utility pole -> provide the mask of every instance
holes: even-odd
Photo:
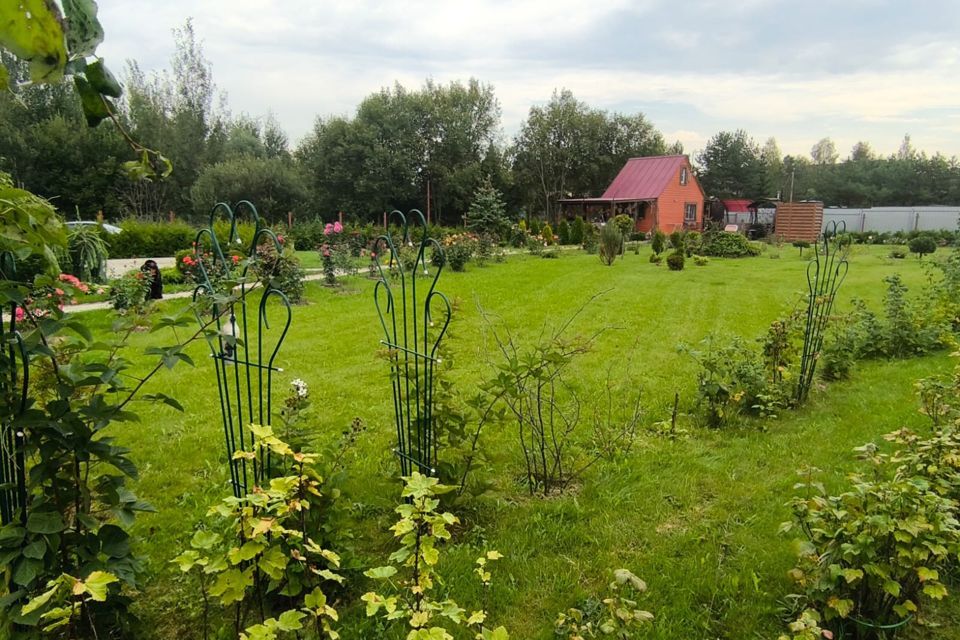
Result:
[[[790,193],[789,202],[793,203],[794,190],[795,168],[791,168],[791,174]]]

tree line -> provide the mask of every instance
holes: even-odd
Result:
[[[781,154],[775,139],[771,137],[761,146],[743,130],[716,133],[696,156],[699,178],[707,195],[723,198],[802,200],[809,199],[820,200],[829,206],[863,207],[888,206],[960,205],[960,163],[955,156],[950,158],[938,153],[931,156],[914,148],[909,135],[905,136],[897,152],[886,157],[877,154],[867,141],[857,142],[843,161],[831,138],[822,138],[811,149],[810,156]]]
[[[378,220],[384,210],[428,208],[435,223],[460,224],[478,187],[489,183],[501,193],[511,215],[555,218],[560,198],[598,196],[630,157],[684,152],[679,142],[669,144],[643,114],[621,114],[591,107],[567,90],[555,91],[546,105],[531,107],[517,134],[508,141],[502,136],[499,104],[492,86],[476,79],[442,84],[429,80],[417,90],[394,84],[364,98],[351,116],[319,117],[305,139],[294,148],[276,118],[231,113],[189,20],[174,32],[176,48],[167,70],[146,75],[134,61],[128,63],[124,79],[126,90],[117,117],[131,136],[148,147],[161,150],[174,164],[174,173],[164,181],[131,181],[122,167],[131,151],[115,126],[87,127],[72,85],[33,86],[16,94],[0,94],[0,170],[9,172],[22,186],[50,199],[66,216],[89,219],[101,211],[108,220],[122,217],[202,219],[217,200],[251,199],[268,220],[330,218],[342,211],[347,218],[362,222]],[[960,204],[960,168],[955,158],[917,153],[907,139],[897,155],[882,159],[861,142],[842,163],[832,142],[825,138],[813,147],[810,158],[781,154],[774,138],[760,146],[742,130],[717,133],[694,158],[706,195],[721,197],[820,199],[829,204],[856,206],[891,204]],[[0,59],[13,81],[26,81],[26,68],[1,50]]]

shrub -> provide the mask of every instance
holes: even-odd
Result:
[[[662,255],[656,253],[652,253],[649,258],[649,262],[650,262],[659,266],[662,263],[663,259]]]
[[[599,241],[599,256],[602,263],[608,266],[612,265],[621,251],[623,240],[622,234],[615,224],[609,223],[601,227]]]
[[[449,236],[443,239],[443,244],[446,255],[446,260],[452,270],[458,272],[464,272],[466,265],[473,256],[477,249],[477,238],[472,234],[463,233]]]
[[[848,378],[855,362],[862,352],[862,334],[860,325],[850,315],[839,318],[833,319],[830,326],[831,330],[827,335],[820,353],[818,371],[822,379],[829,381],[834,381]]]
[[[890,251],[889,257],[895,259],[902,259],[906,258],[907,252],[902,249],[898,248]]]
[[[174,267],[172,268],[163,268],[160,270],[162,282],[166,285],[176,285],[185,284],[186,281],[182,273]]]
[[[927,254],[931,254],[936,251],[937,243],[935,239],[928,235],[922,235],[910,240],[908,245],[909,251],[918,255],[918,259],[922,259],[923,255]]]
[[[557,233],[559,245],[567,245],[571,244],[570,235],[570,226],[566,219],[562,219],[558,224]]]
[[[595,225],[588,224],[584,226],[583,240],[582,245],[585,252],[589,254],[593,254],[597,252],[599,247],[599,234]]]
[[[459,523],[459,519],[451,513],[436,511],[440,504],[439,496],[454,489],[440,484],[438,480],[415,472],[409,477],[404,477],[405,487],[402,492],[403,503],[394,510],[401,517],[391,529],[401,547],[389,557],[396,564],[372,568],[363,573],[371,579],[388,582],[395,594],[385,595],[371,591],[360,597],[366,604],[366,615],[370,617],[381,615],[387,623],[412,628],[406,638],[415,638],[443,640],[454,638],[446,630],[447,626],[468,630],[471,637],[495,640],[510,640],[507,631],[502,627],[489,631],[484,624],[489,616],[485,608],[474,612],[469,618],[463,615],[464,611],[452,599],[436,600],[433,594],[435,585],[441,582],[435,568],[440,556],[439,548],[442,543],[451,539],[449,528]],[[474,573],[479,576],[485,595],[489,592],[491,581],[490,563],[503,558],[498,551],[488,551],[475,561]]]
[[[759,354],[752,350],[741,339],[734,339],[728,346],[716,347],[717,337],[712,335],[701,341],[699,350],[680,344],[679,351],[692,357],[700,366],[697,376],[698,404],[705,412],[707,425],[711,427],[720,427],[732,423],[743,412],[753,411],[768,394],[768,384],[764,363]]]
[[[114,309],[123,312],[140,308],[146,301],[150,285],[149,279],[139,270],[129,272],[123,276],[111,282],[109,297]]]
[[[185,574],[196,574],[205,608],[212,601],[235,609],[233,636],[254,639],[277,638],[269,631],[302,629],[304,620],[317,631],[319,638],[337,638],[330,624],[338,619],[336,611],[328,605],[329,588],[344,581],[338,573],[340,557],[324,547],[318,522],[325,514],[319,513],[324,497],[321,477],[313,467],[318,457],[314,454],[296,452],[274,434],[271,428],[253,424],[249,428],[256,442],[249,451],[239,451],[238,456],[250,462],[270,457],[272,467],[287,475],[280,477],[267,477],[247,495],[237,498],[231,496],[209,510],[210,515],[225,523],[231,535],[224,540],[216,531],[201,529],[195,533],[188,548],[171,561]],[[248,617],[255,617],[256,622],[248,627]]]
[[[877,626],[902,624],[917,611],[922,599],[941,599],[948,593],[940,580],[940,572],[960,548],[960,529],[953,513],[955,503],[929,490],[929,483],[908,473],[899,472],[890,479],[882,478],[885,457],[876,455],[876,446],[871,444],[857,449],[876,466],[874,480],[858,474],[851,476],[851,487],[841,495],[828,496],[821,483],[812,480],[812,472],[807,472],[805,481],[795,486],[805,492],[792,501],[793,520],[780,526],[783,532],[802,531],[798,563],[790,574],[804,589],[808,603],[824,613],[825,620],[844,637],[875,638]]]
[[[530,221],[529,226],[529,230],[530,234],[536,236],[541,234],[542,227],[542,223],[539,219],[535,218]]]
[[[553,233],[552,226],[548,223],[542,227],[540,235],[542,235],[544,242],[547,246],[551,246],[555,243],[556,239]]]
[[[879,340],[881,354],[894,358],[925,354],[940,346],[941,334],[945,327],[939,326],[931,315],[932,310],[924,305],[918,305],[908,298],[908,289],[903,283],[899,274],[894,274],[884,279],[888,286],[884,301],[886,320],[880,336],[870,336],[874,340]]]
[[[685,263],[685,258],[683,253],[679,251],[675,251],[667,257],[667,264],[670,270],[675,271],[680,271],[684,269]]]
[[[651,247],[654,254],[657,255],[661,254],[666,248],[666,236],[661,229],[655,229],[651,242]]]
[[[577,216],[571,225],[570,230],[570,235],[569,240],[570,244],[581,245],[584,241],[586,224],[584,220],[581,216]]]
[[[146,222],[130,219],[119,223],[122,233],[107,235],[105,239],[110,256],[114,258],[146,258],[172,256],[182,249],[189,248],[194,240],[197,232],[194,228],[184,222]],[[226,238],[227,228],[222,235],[218,235],[221,239]]]
[[[674,231],[669,235],[670,244],[674,251],[683,252],[684,250],[684,241],[685,239],[683,233],[680,231]]]
[[[810,248],[811,244],[810,242],[803,240],[798,240],[791,243],[791,245],[799,249],[800,253],[800,257],[802,257],[804,248]]]
[[[305,273],[294,251],[289,249],[278,251],[272,242],[266,242],[258,246],[254,270],[260,282],[265,286],[269,283],[276,289],[282,292],[291,304],[299,304],[303,302],[304,282]]]
[[[690,257],[694,255],[699,255],[702,251],[703,242],[702,233],[695,231],[691,231],[684,234],[684,245],[686,256]]]
[[[761,250],[759,246],[751,242],[742,234],[712,230],[702,234],[703,240],[702,251],[703,255],[718,257],[737,257],[756,256],[760,254]]]
[[[482,233],[477,236],[475,248],[476,247],[474,259],[478,266],[485,266],[486,263],[493,255],[495,244],[495,238],[490,234],[486,233]]]
[[[707,257],[698,255],[693,255],[694,264],[697,266],[705,266],[709,263],[709,259]]]

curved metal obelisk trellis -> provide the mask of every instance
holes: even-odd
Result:
[[[392,212],[390,218],[399,222],[400,237],[395,239],[388,232],[376,239],[375,254],[376,267],[379,278],[374,291],[375,304],[385,336],[383,342],[389,353],[397,439],[396,453],[399,458],[402,475],[407,476],[416,471],[426,475],[436,475],[437,443],[434,431],[433,402],[434,371],[438,361],[438,350],[451,318],[451,307],[447,298],[435,289],[443,267],[437,267],[431,280],[427,269],[429,247],[443,255],[443,247],[434,239],[428,237],[426,221],[420,211],[412,210],[408,215],[422,231],[416,250],[416,262],[404,266],[396,240],[403,246],[413,247],[410,235],[410,219],[399,211]],[[426,278],[416,275],[422,265]],[[388,256],[386,269],[380,260]],[[435,315],[433,306],[439,307]],[[422,280],[418,292],[418,280]]]
[[[0,524],[8,524],[18,519],[26,524],[26,487],[23,431],[16,425],[16,421],[26,408],[29,379],[29,361],[21,335],[17,328],[17,304],[12,302],[6,311],[9,315],[9,324],[0,323],[0,344],[2,349],[0,364],[4,369],[0,391],[6,408],[0,424]],[[14,256],[8,252],[0,254],[0,270],[4,279],[15,280],[16,269]]]
[[[235,451],[251,449],[252,435],[249,431],[249,424],[271,425],[272,419],[272,397],[274,373],[281,371],[276,365],[276,358],[292,321],[291,307],[286,295],[271,283],[248,282],[249,269],[256,261],[258,245],[271,242],[279,253],[283,249],[274,232],[265,227],[254,205],[248,201],[240,201],[232,208],[222,201],[212,208],[209,227],[198,232],[195,242],[195,252],[199,273],[199,283],[194,292],[194,301],[207,296],[210,303],[207,317],[198,311],[198,321],[214,330],[207,337],[215,367],[221,414],[232,487],[236,498],[245,495],[270,472],[270,456],[249,460],[234,457]],[[238,226],[238,215],[247,212],[255,224],[255,232],[245,259],[237,265],[216,234],[213,224],[221,214],[229,225],[227,246],[241,244]],[[283,327],[271,327],[268,318],[268,305],[272,300],[282,309]],[[223,291],[223,282],[235,282],[233,291]]]
[[[845,232],[845,223],[841,221],[839,226],[834,222],[830,222],[824,232],[821,240],[815,247],[814,257],[807,265],[808,302],[805,320],[804,340],[800,371],[794,398],[797,405],[802,404],[806,399],[813,382],[816,367],[822,348],[825,330],[829,320],[836,293],[845,278],[849,268],[848,262],[840,244],[839,235]]]

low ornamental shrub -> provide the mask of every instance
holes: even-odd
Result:
[[[616,225],[612,223],[608,223],[601,228],[599,236],[599,257],[601,262],[608,266],[612,266],[616,259],[621,253],[623,242],[623,235]]]
[[[599,234],[596,226],[589,224],[585,224],[582,245],[585,252],[589,254],[594,254],[598,252],[599,246]]]
[[[810,248],[811,244],[810,242],[803,240],[792,241],[792,246],[798,248],[800,253],[800,257],[802,257],[804,249]]]
[[[922,259],[925,254],[931,254],[935,252],[937,248],[937,243],[936,239],[928,235],[921,235],[911,240],[908,244],[909,251],[918,255],[918,259]]]
[[[556,241],[556,237],[554,236],[552,228],[550,224],[544,224],[541,230],[540,234],[543,238],[544,242],[546,246],[552,246]]]
[[[666,249],[666,236],[662,230],[656,229],[651,240],[651,249],[655,255],[659,255]]]
[[[581,216],[574,217],[574,219],[570,227],[569,243],[575,245],[581,245],[584,241],[584,231],[587,224]]]
[[[760,255],[762,249],[757,245],[752,243],[742,234],[713,230],[702,234],[702,244],[701,253],[708,256],[719,257],[743,257]]]
[[[684,254],[680,251],[675,251],[668,256],[666,261],[668,268],[672,271],[680,271],[684,269],[685,263],[685,259]]]
[[[570,233],[570,225],[566,219],[563,219],[558,223],[557,234],[559,244],[563,245],[567,245],[571,244]]]

